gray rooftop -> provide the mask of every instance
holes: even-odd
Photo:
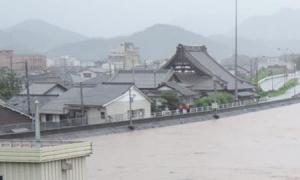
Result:
[[[164,66],[163,68],[167,69],[174,60],[175,62],[178,58],[182,58],[177,56],[182,52],[184,57],[186,61],[187,60],[192,64],[201,72],[205,74],[209,77],[211,78],[215,76],[216,77],[220,80],[226,83],[227,87],[227,89],[232,90],[234,89],[235,85],[235,76],[233,75],[223,67],[213,58],[208,54],[207,49],[205,46],[185,46],[180,44],[177,48],[177,52],[175,56],[168,61]],[[241,89],[251,89],[254,87],[249,83],[240,79],[238,81],[238,88]]]
[[[66,90],[66,88],[62,86],[57,83],[34,83],[29,86],[29,91],[31,95],[46,95],[47,93],[48,92],[55,87],[58,86]],[[26,95],[27,93],[26,89],[25,89],[19,94],[22,95]]]
[[[99,84],[98,86],[94,87],[84,87],[83,90],[83,101],[85,106],[102,106],[111,101],[119,97],[123,94],[128,91],[128,89],[133,85],[131,84]],[[64,114],[63,110],[66,104],[67,105],[74,105],[76,106],[81,104],[80,97],[80,88],[75,87],[77,88],[72,88],[60,96],[46,104],[41,108],[41,113],[46,114]]]
[[[187,88],[183,85],[179,83],[175,82],[167,82],[165,83],[161,86],[165,85],[180,93],[181,95],[186,96],[193,96],[197,94],[197,93]]]
[[[121,70],[113,77],[111,81],[114,82],[134,82],[136,86],[140,89],[151,89],[159,87],[159,86],[161,83],[169,81],[172,76],[173,76],[174,72],[170,70],[156,70],[158,71],[152,70],[135,70],[134,73],[130,70],[126,71],[125,70]]]
[[[28,114],[29,114],[28,109],[27,96],[25,95],[16,95],[7,101],[7,106],[8,106],[17,110],[23,113]],[[52,100],[58,97],[58,96],[51,95],[47,95],[45,96],[30,96],[30,103],[31,113],[34,112],[35,106],[34,101],[37,100],[39,101],[40,106],[42,106]]]

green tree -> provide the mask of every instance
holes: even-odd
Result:
[[[198,106],[208,106],[212,104],[215,100],[215,98],[218,104],[223,104],[230,103],[234,101],[234,96],[232,94],[225,92],[217,92],[216,95],[212,95],[204,97],[201,98],[195,101],[195,104]]]
[[[5,69],[0,69],[0,97],[6,99],[8,99],[14,95],[19,92],[20,88],[20,82],[17,78],[15,73],[13,73],[9,70]]]
[[[180,99],[177,94],[173,91],[165,91],[163,92],[162,92],[160,97],[161,99],[161,101],[163,108],[167,107],[171,110],[173,110],[177,109],[178,105],[179,105]]]

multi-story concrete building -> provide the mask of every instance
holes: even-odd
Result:
[[[12,65],[13,59],[13,54],[14,54],[13,50],[0,50],[0,69],[5,68],[10,69]]]
[[[136,66],[140,64],[139,48],[135,47],[133,43],[128,42],[124,42],[119,45],[120,46],[112,50],[111,51],[108,57],[108,62],[112,64],[113,65],[115,69],[124,69],[126,70],[131,69]]]
[[[29,54],[19,55],[17,54],[13,56],[13,70],[17,72],[18,73],[22,73],[25,71],[24,68],[24,63],[27,62],[28,64],[28,68],[29,72],[33,73],[37,72],[41,72],[47,69],[47,60],[46,56],[35,54]]]
[[[81,62],[77,59],[75,57],[65,56],[59,56],[61,57],[48,58],[47,61],[47,67],[67,67],[65,66],[69,67],[80,66]]]
[[[40,72],[46,69],[47,62],[46,57],[46,56],[35,54],[22,54],[24,55],[19,54],[15,54],[13,50],[0,50],[0,69],[4,68],[11,69],[16,72],[21,74],[25,72],[25,62],[29,63],[28,64],[28,69],[30,73]]]

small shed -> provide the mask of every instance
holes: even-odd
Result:
[[[86,157],[92,153],[92,144],[89,142],[79,142],[45,141],[38,143],[31,141],[0,141],[0,179],[5,180],[86,180],[85,167],[86,169]]]

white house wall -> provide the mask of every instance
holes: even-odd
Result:
[[[106,111],[100,108],[90,108],[87,110],[87,114],[88,124],[95,124],[104,123],[105,121],[105,119],[102,119],[101,116],[101,112],[105,112]]]
[[[122,114],[127,115],[129,108],[129,91],[111,103],[106,106],[106,110],[107,114],[108,115],[112,116]],[[134,88],[132,88],[131,91],[132,96],[134,96],[134,97],[132,105],[132,110],[143,109],[144,109],[146,117],[151,115],[151,103],[139,92]]]

